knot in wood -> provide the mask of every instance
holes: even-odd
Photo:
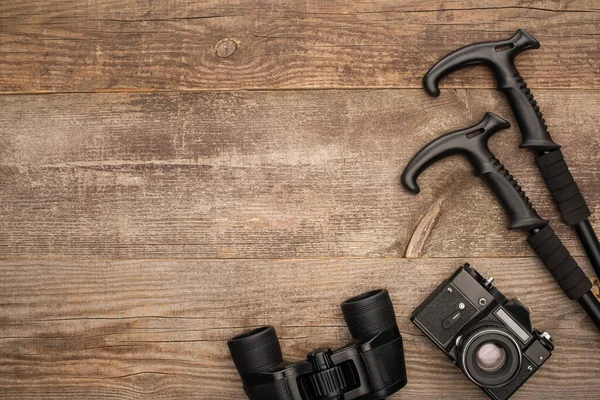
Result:
[[[230,56],[236,51],[237,47],[237,45],[235,41],[229,38],[225,39],[224,39],[217,43],[216,48],[216,53],[219,57],[224,58],[226,58]]]

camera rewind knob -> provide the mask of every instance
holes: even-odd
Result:
[[[549,341],[552,341],[552,337],[551,336],[548,332],[544,331],[540,336]]]

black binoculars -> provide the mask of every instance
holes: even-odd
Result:
[[[404,387],[407,383],[402,339],[396,321],[393,307],[388,291],[383,289],[369,292],[351,298],[342,303],[341,307],[345,321],[353,339],[350,343],[335,351],[328,348],[321,348],[308,353],[307,360],[288,364],[284,363],[278,339],[275,330],[272,326],[265,326],[241,334],[228,341],[228,346],[237,369],[242,379],[245,391],[250,400],[318,400],[333,399],[348,400],[352,399],[369,400],[383,399]]]

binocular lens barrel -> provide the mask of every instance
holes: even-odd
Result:
[[[346,323],[351,334],[354,339],[360,339],[368,337],[384,331],[396,325],[396,320],[393,306],[388,291],[383,289],[368,292],[351,298],[342,303],[341,307]]]
[[[265,326],[241,334],[228,341],[228,346],[237,369],[240,375],[265,371],[274,368],[283,363],[283,359],[279,342],[275,330],[272,326]]]

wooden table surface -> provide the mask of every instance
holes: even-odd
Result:
[[[600,4],[593,0],[316,1],[242,0],[27,0],[0,2],[0,399],[244,399],[241,383],[227,352],[226,340],[241,331],[268,323],[276,326],[287,360],[300,360],[314,347],[338,347],[350,339],[338,305],[347,297],[378,287],[389,288],[405,343],[409,384],[391,399],[482,399],[486,398],[409,321],[410,312],[465,260],[496,279],[497,288],[532,307],[534,327],[551,332],[557,345],[553,357],[513,398],[518,399],[592,399],[600,392],[599,334],[577,304],[569,301],[525,243],[524,233],[507,231],[505,213],[462,158],[445,159],[422,175],[422,194],[413,196],[402,189],[398,177],[411,156],[424,144],[443,133],[473,124],[488,110],[515,121],[488,68],[477,67],[457,72],[443,82],[442,96],[430,99],[421,88],[421,77],[439,57],[466,43],[507,38],[518,28],[526,28],[542,42],[542,48],[518,56],[518,68],[535,93],[555,140],[560,144],[592,212],[592,223],[600,229]],[[520,134],[515,126],[491,139],[492,150],[502,159],[590,276],[593,272],[572,230],[562,223],[528,151],[518,149]]]

